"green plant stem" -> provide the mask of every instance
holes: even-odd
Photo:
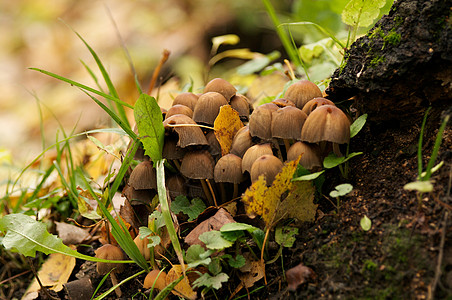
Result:
[[[423,167],[422,158],[422,148],[424,131],[427,118],[428,114],[431,109],[431,107],[429,107],[426,112],[424,116],[423,121],[421,127],[419,139],[418,144],[418,149],[417,153],[418,157],[418,174],[421,180],[422,180],[421,176]]]
[[[436,159],[441,145],[443,133],[446,126],[451,116],[447,115],[444,119],[437,134],[432,154],[429,161],[427,165],[426,174],[421,180],[429,180],[431,176],[432,169],[434,165]]]

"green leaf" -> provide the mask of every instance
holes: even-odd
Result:
[[[35,257],[37,251],[43,252],[45,254],[58,253],[70,256],[84,260],[103,262],[109,262],[109,261],[81,254],[63,244],[62,240],[56,236],[49,233],[46,228],[45,224],[23,214],[10,214],[0,218],[0,231],[6,233],[1,242],[7,251],[18,252],[25,256]],[[114,261],[121,263],[129,263],[132,261]]]
[[[212,38],[212,48],[211,53],[214,54],[216,53],[220,45],[233,45],[237,44],[240,40],[239,36],[238,36],[234,34],[226,34],[228,35],[217,36]]]
[[[386,0],[351,0],[345,7],[342,13],[342,21],[348,25],[352,26],[361,27],[366,27],[371,25],[375,19],[379,16],[380,8],[384,7]]]
[[[273,51],[271,53],[257,57],[241,65],[237,68],[237,74],[242,75],[247,75],[252,74],[261,70],[265,67],[272,61],[279,58],[280,56],[280,52],[278,51]]]
[[[233,242],[234,242],[238,239],[244,236],[244,232],[241,230],[237,231],[233,231],[221,232],[221,236],[227,240]]]
[[[160,236],[159,236],[152,235],[148,237],[148,240],[149,242],[147,246],[149,248],[154,247],[160,244],[161,243],[161,239]]]
[[[352,138],[361,131],[367,120],[367,114],[364,114],[359,117],[351,124],[350,129],[350,138]]]
[[[433,191],[433,186],[431,182],[429,181],[416,181],[406,184],[405,184],[403,188],[406,190],[415,190],[421,192],[429,192]]]
[[[280,245],[284,247],[292,247],[294,243],[296,240],[295,235],[299,234],[298,233],[298,228],[289,226],[280,226],[276,228],[275,233],[275,241]]]
[[[211,250],[206,250],[200,245],[192,245],[187,249],[186,254],[186,262],[188,263],[188,267],[190,268],[194,268],[198,266],[199,265],[209,265],[211,261],[211,259],[209,256],[214,252]]]
[[[141,226],[140,228],[139,226],[139,235],[141,239],[143,239],[149,236],[153,233],[148,227]]]
[[[160,108],[155,99],[155,98],[145,94],[141,94],[138,99],[135,105],[134,112],[135,119],[142,143],[145,150],[145,154],[149,156],[153,162],[155,162],[162,159],[162,154],[164,139],[164,128],[162,123],[163,117]]]
[[[194,281],[193,286],[196,287],[200,287],[205,286],[203,287],[210,288],[219,289],[222,287],[222,283],[228,281],[229,277],[228,275],[224,273],[220,273],[216,276],[212,276],[207,273],[205,273],[200,277],[196,280]]]
[[[335,198],[338,197],[343,196],[347,194],[353,190],[353,186],[351,184],[345,183],[346,184],[341,184],[335,187],[335,190],[334,190],[330,192],[330,196]]]
[[[322,174],[326,171],[325,170],[321,170],[323,171],[313,173],[311,174],[300,176],[292,179],[292,181],[309,181],[313,180],[317,178]]]
[[[171,204],[171,211],[176,214],[180,213],[181,212],[189,216],[189,220],[187,221],[191,221],[197,218],[206,208],[206,206],[204,202],[199,198],[195,198],[190,202],[186,196],[180,195],[175,198],[175,199]]]
[[[236,268],[240,268],[244,266],[246,262],[245,257],[241,255],[240,254],[235,257],[237,258],[232,258],[232,257],[228,259],[228,262],[231,267]]]
[[[329,168],[333,168],[341,164],[358,155],[360,155],[364,153],[362,152],[352,152],[354,153],[350,153],[347,157],[339,157],[337,156],[333,153],[331,153],[324,159],[323,164],[324,168],[331,169]]]
[[[221,261],[219,257],[213,257],[211,263],[207,266],[210,273],[215,276],[216,275],[218,275],[222,270],[222,266]]]
[[[360,225],[364,231],[369,231],[371,228],[372,223],[370,219],[365,215],[360,221]]]
[[[221,233],[220,231],[212,230],[213,231],[208,231],[203,233],[199,236],[199,240],[200,240],[205,243],[207,248],[210,249],[215,250],[219,250],[227,248],[232,246],[233,242],[229,241],[222,237]]]
[[[220,230],[222,233],[227,232],[234,231],[245,230],[251,233],[258,229],[258,228],[248,224],[244,223],[240,223],[232,222],[233,223],[228,223],[222,226]]]

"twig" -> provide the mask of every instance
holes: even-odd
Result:
[[[55,300],[59,300],[59,298],[52,296],[49,292],[46,287],[43,286],[41,281],[37,273],[32,260],[30,259],[32,258],[27,257],[27,259],[29,263],[31,270],[33,273],[41,289],[50,299]]]
[[[443,220],[442,229],[441,241],[440,241],[438,257],[435,273],[434,279],[428,290],[428,298],[426,298],[430,300],[435,298],[434,297],[435,291],[442,273],[441,269],[443,256],[445,240],[446,233],[447,231],[447,227],[448,211],[445,211]]]
[[[157,66],[153,73],[151,81],[149,87],[148,91],[148,95],[150,95],[154,87],[157,80],[157,78],[164,63],[168,60],[170,53],[170,51],[166,49],[164,49],[163,53],[158,65]]]
[[[15,275],[6,279],[2,281],[0,281],[0,285],[2,285],[7,282],[21,276],[26,274],[27,273],[32,272],[32,270],[27,270],[23,272]]]

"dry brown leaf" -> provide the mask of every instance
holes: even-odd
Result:
[[[202,222],[191,231],[185,238],[185,242],[190,245],[198,244],[204,246],[204,243],[199,240],[198,238],[202,233],[213,230],[220,230],[223,225],[230,223],[235,222],[231,215],[224,209],[220,208],[217,213],[208,219]]]
[[[90,236],[89,232],[85,229],[83,229],[74,225],[62,222],[55,222],[58,235],[62,240],[65,245],[76,245],[81,243],[85,240]]]
[[[186,299],[195,299],[197,298],[197,294],[191,287],[187,278],[186,276],[184,279],[177,284],[171,292],[176,295],[179,296],[183,297]],[[166,285],[168,285],[175,280],[176,280],[181,277],[183,273],[181,265],[173,265],[173,266],[169,271],[166,277]],[[187,269],[187,264],[184,269]]]
[[[217,139],[220,145],[223,156],[229,153],[232,143],[234,137],[238,130],[244,126],[240,119],[238,112],[233,109],[230,105],[222,105],[218,115],[214,122],[214,132]]]
[[[307,267],[300,263],[300,264],[288,270],[287,270],[286,274],[289,290],[294,291],[296,290],[298,286],[304,283],[311,278],[315,278],[316,274],[315,273],[311,268]]]

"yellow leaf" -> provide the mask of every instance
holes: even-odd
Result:
[[[214,122],[215,135],[220,145],[222,152],[222,156],[228,154],[232,145],[232,141],[236,133],[239,129],[243,127],[243,124],[240,120],[238,112],[233,109],[230,105],[225,105],[221,107],[218,115]]]
[[[52,253],[47,259],[42,266],[38,273],[39,278],[43,286],[50,287],[51,290],[58,292],[63,289],[63,284],[67,282],[72,272],[76,262],[76,259],[73,257],[57,253]],[[35,278],[34,280],[28,288],[23,297],[34,294],[40,290],[40,286]]]
[[[171,292],[175,295],[180,296],[186,299],[195,299],[197,298],[197,294],[191,287],[187,278],[186,276],[184,279],[177,284]],[[181,265],[173,265],[173,266],[169,271],[166,277],[166,285],[168,285],[175,280],[177,280],[183,274],[182,267]],[[187,268],[187,266],[184,267]]]
[[[251,187],[247,189],[241,199],[245,204],[246,212],[249,216],[260,215],[263,219],[267,228],[271,228],[275,223],[284,218],[291,217],[299,219],[301,221],[313,221],[317,206],[313,204],[314,193],[314,189],[311,182],[292,182],[293,175],[298,165],[299,159],[286,163],[281,172],[278,174],[270,187],[266,186],[265,178],[262,175]]]

